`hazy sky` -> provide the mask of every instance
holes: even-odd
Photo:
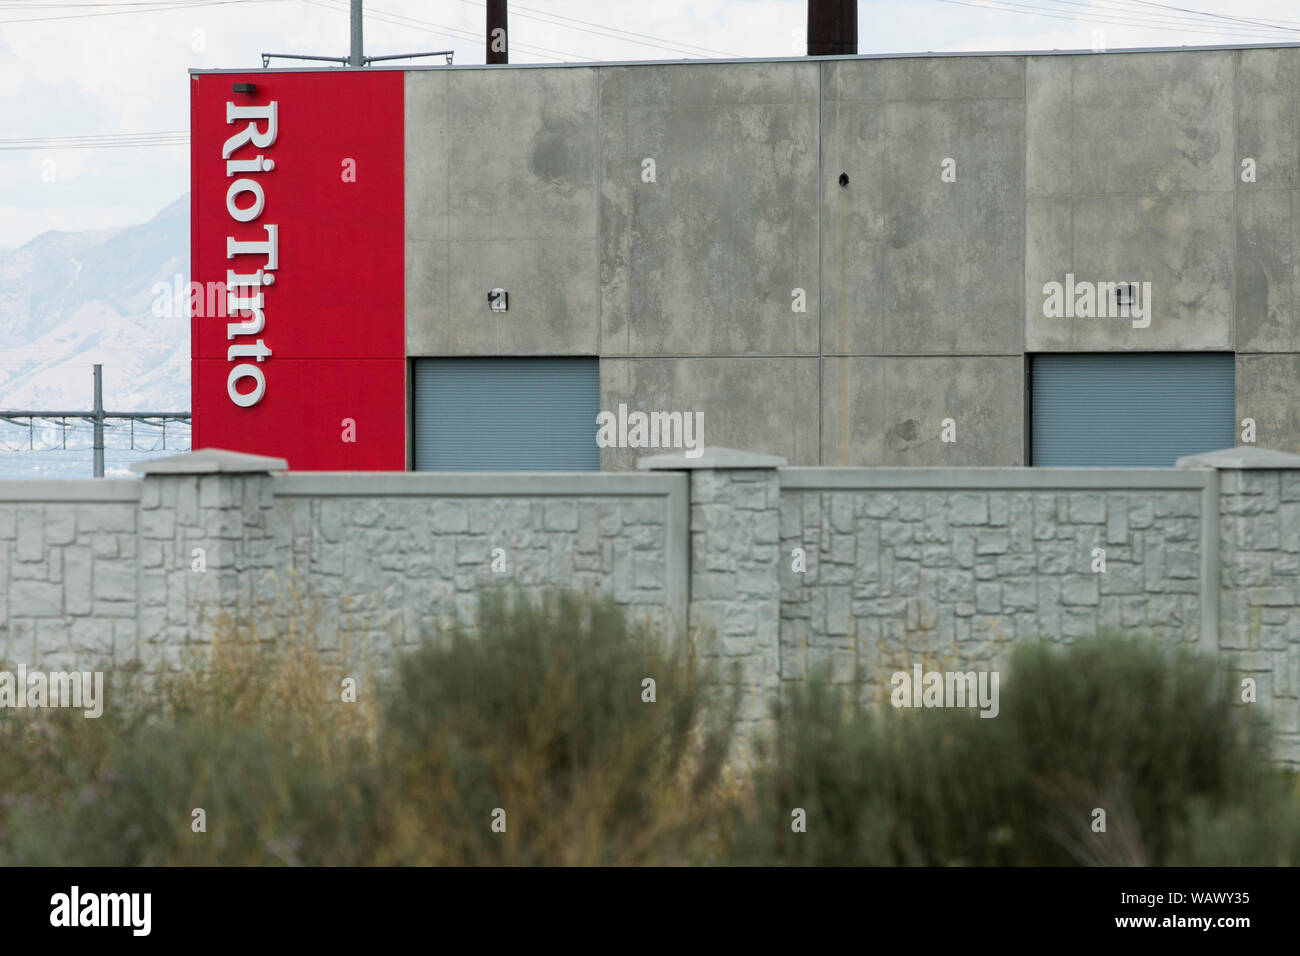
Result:
[[[16,246],[45,231],[114,227],[145,221],[188,189],[188,148],[182,136],[144,146],[86,149],[29,148],[31,139],[125,134],[184,133],[188,127],[187,68],[259,68],[262,51],[345,56],[350,38],[346,0],[0,0],[0,249]],[[1286,0],[864,0],[859,5],[859,51],[865,53],[983,50],[1087,49],[1099,38],[1108,48],[1300,41],[1300,7]],[[755,57],[801,55],[806,0],[532,0],[511,5],[511,62],[642,60],[725,55]],[[473,0],[366,0],[366,52],[371,55],[452,48],[458,64],[483,63],[484,4]],[[1214,19],[1187,11],[1239,18]]]

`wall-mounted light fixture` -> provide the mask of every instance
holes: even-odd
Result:
[[[487,297],[491,310],[495,312],[503,312],[508,311],[508,294],[505,289],[495,288],[488,292]]]
[[[256,85],[252,83],[235,83],[231,86],[234,93],[253,94],[256,92]]]

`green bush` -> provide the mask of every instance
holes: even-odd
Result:
[[[374,803],[373,782],[365,772],[349,779],[295,753],[285,742],[256,727],[218,728],[187,720],[144,726],[135,735],[109,748],[108,768],[87,784],[17,821],[12,863],[113,866],[178,864],[263,865],[290,864],[324,865],[363,863],[368,852],[373,822],[366,811]],[[192,810],[202,808],[206,832],[192,831]]]
[[[630,624],[616,604],[559,593],[538,604],[492,593],[483,598],[476,632],[457,630],[445,642],[428,644],[403,661],[385,701],[381,724],[384,775],[399,798],[390,813],[399,831],[384,862],[539,864],[680,863],[707,852],[717,824],[711,812],[729,736],[729,715],[716,710],[706,717],[710,673],[700,664],[689,641],[663,639],[646,627]],[[504,810],[505,832],[491,830],[492,814]],[[655,681],[656,702],[643,701],[646,678]]]
[[[349,709],[339,702],[337,678],[327,673],[302,635],[271,637],[226,623],[218,628],[208,652],[182,672],[162,678],[148,691],[128,669],[106,675],[107,706],[96,720],[68,710],[14,711],[0,714],[0,762],[16,771],[0,779],[0,865],[316,864],[361,862],[377,831],[367,809],[376,803],[377,782],[365,751],[364,708]],[[203,809],[206,832],[194,832],[194,809]]]
[[[1295,853],[1269,841],[1265,812],[1283,834],[1294,831],[1300,808],[1264,755],[1267,729],[1236,703],[1235,686],[1214,661],[1149,641],[1106,637],[1069,646],[1027,645],[1017,649],[1001,687],[1000,715],[990,720],[952,709],[864,709],[851,706],[820,681],[791,693],[777,714],[781,728],[766,765],[756,775],[754,800],[737,826],[737,861],[824,864],[1038,865],[1287,862]],[[793,832],[790,813],[797,807],[807,812],[807,831]],[[1106,832],[1092,832],[1094,807],[1106,810]]]
[[[610,601],[562,594],[538,601],[494,593],[483,598],[478,623],[400,656],[378,684],[363,680],[356,703],[341,701],[340,679],[358,669],[318,658],[310,627],[269,635],[225,624],[204,656],[144,694],[127,673],[109,677],[104,715],[95,721],[65,710],[0,711],[0,865],[670,864],[689,863],[938,865],[1293,864],[1300,860],[1300,793],[1297,775],[1277,771],[1266,757],[1267,728],[1237,701],[1238,684],[1214,662],[1155,642],[1119,638],[1017,648],[1001,683],[999,716],[981,720],[972,710],[864,708],[817,680],[788,692],[777,715],[780,731],[736,788],[723,774],[736,704],[690,640],[662,636],[629,621]],[[1106,832],[1092,831],[1094,807],[1106,810]],[[191,830],[194,808],[206,813],[206,833]],[[796,808],[806,813],[806,833],[790,827]],[[656,702],[643,701],[644,679],[655,680]],[[496,810],[504,811],[505,832],[492,829]]]
[[[1193,804],[1186,820],[1177,826],[1168,863],[1181,866],[1300,866],[1300,775],[1280,771],[1259,781],[1259,788],[1251,797],[1234,806],[1217,809],[1200,800]]]
[[[729,735],[728,714],[715,708],[706,718],[707,676],[687,640],[668,641],[629,623],[611,601],[562,594],[537,603],[493,594],[483,600],[479,624],[399,657],[383,684],[362,687],[357,704],[341,701],[340,678],[350,671],[320,661],[307,628],[269,635],[224,623],[207,654],[145,694],[132,694],[111,675],[109,707],[97,721],[65,711],[0,712],[0,864],[120,865],[222,864],[680,863],[718,853],[717,789]],[[642,702],[644,677],[656,681],[656,702]],[[192,831],[192,810],[205,810],[206,833]],[[506,832],[492,831],[492,811],[505,810]]]

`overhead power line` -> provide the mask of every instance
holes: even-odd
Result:
[[[1173,10],[1209,18],[1239,22],[1264,26],[1275,26],[1279,24],[1290,24],[1294,26],[1300,26],[1300,22],[1275,19],[1271,22],[1257,18],[1250,18],[1238,17],[1226,14],[1198,11],[1170,4],[1160,3],[1153,0],[1127,0],[1132,4],[1145,7]],[[1283,27],[1276,27],[1283,30]]]
[[[389,11],[378,10],[367,4],[364,10],[364,18],[395,25],[420,28],[444,36],[467,40],[477,44],[482,43],[483,37],[481,33],[400,14]],[[562,58],[577,60],[590,60],[594,58],[520,42],[512,38],[510,42],[510,49],[527,53],[542,54],[549,54]],[[338,12],[348,12],[347,0],[340,0],[343,6],[337,6],[330,0],[303,0],[303,2]]]
[[[96,134],[76,136],[26,137],[0,139],[0,150],[40,150],[121,148],[153,146],[180,146],[189,144],[189,131],[174,131],[131,133]]]
[[[165,12],[203,7],[251,3],[284,2],[288,0],[142,0],[135,3],[122,2],[98,4],[85,3],[81,7],[123,7],[127,9],[110,9],[99,12],[72,12],[36,17],[18,17],[0,18],[0,24],[34,23],[158,12]],[[33,8],[28,4],[15,4],[11,1],[7,3],[0,3],[0,10],[29,10]],[[73,4],[51,4],[40,9],[77,9]]]
[[[734,54],[623,29],[607,26],[594,22],[552,13],[516,4],[510,4],[511,17],[530,19],[567,29],[679,53],[684,52],[691,56],[704,55],[721,58],[735,58]],[[485,6],[483,0],[460,0],[460,2],[479,7]]]
[[[179,7],[200,5],[205,0],[105,0],[98,2],[44,2],[40,0],[0,0],[0,9],[27,10],[90,9],[128,8]]]
[[[1261,21],[1146,2],[1146,0],[1048,0],[1060,5],[1085,8],[1085,13],[1105,15],[1106,11],[1113,10],[1125,18],[1133,18],[1149,23],[1172,27],[1179,25],[1210,28],[1211,32],[1220,32],[1230,35],[1261,35],[1260,30],[1294,33],[1294,30]]]
[[[33,22],[149,12],[156,12],[251,2],[282,2],[282,0],[70,0],[63,2],[55,0],[0,0],[0,11],[60,11],[46,16],[0,20],[5,23]],[[691,56],[734,57],[731,53],[615,27],[515,4],[511,10],[518,18],[529,19],[563,28]],[[478,40],[482,37],[459,28],[435,24],[392,11],[366,10],[366,16],[381,20],[385,17],[406,19]],[[535,47],[541,51],[582,59],[579,55]],[[483,0],[459,0],[482,8]],[[61,11],[99,11],[95,12],[65,12]]]
[[[189,5],[199,5],[206,0],[0,0],[0,8],[17,9],[104,8],[157,6],[164,5],[184,6]]]
[[[190,423],[190,412],[170,411],[140,412],[131,411],[111,412],[104,409],[102,383],[102,365],[96,363],[93,367],[93,389],[94,407],[90,410],[69,411],[57,410],[0,410],[0,422],[21,425],[24,419],[29,433],[29,448],[34,448],[35,422],[42,420],[59,419],[65,445],[67,432],[66,418],[82,419],[92,425],[93,477],[104,478],[105,429],[109,420],[127,421],[133,440],[136,421],[151,425],[160,425],[163,430],[163,445],[166,445],[165,429],[168,422]]]
[[[1252,29],[1235,24],[1210,22],[1209,20],[1194,21],[1144,12],[1118,13],[1108,16],[1101,12],[1101,7],[1091,4],[1074,3],[1087,9],[1078,11],[1029,3],[1019,3],[1012,0],[936,0],[942,3],[965,6],[986,10],[1101,24],[1109,26],[1123,26],[1147,29],[1162,29],[1192,34],[1235,37],[1260,40],[1280,40],[1280,33],[1293,37],[1296,31],[1276,27]],[[1057,0],[1065,4],[1071,0]]]

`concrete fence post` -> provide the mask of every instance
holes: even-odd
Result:
[[[685,470],[690,472],[690,532],[688,624],[693,635],[711,631],[716,637],[715,649],[724,677],[729,679],[732,666],[737,667],[741,694],[736,758],[747,761],[756,735],[771,731],[770,703],[780,685],[779,635],[780,625],[780,488],[777,468],[787,464],[784,458],[719,448],[706,448],[700,458],[688,458],[684,452],[642,458],[637,467],[646,470]]]
[[[270,514],[274,506],[271,472],[288,469],[286,460],[213,449],[131,465],[144,475],[139,505],[138,590],[139,597],[138,656],[146,673],[174,667],[184,646],[205,641],[222,611],[245,621],[259,601],[274,593],[274,581],[268,574],[277,567]]]
[[[1253,689],[1256,706],[1266,707],[1272,716],[1277,760],[1292,767],[1300,767],[1300,456],[1251,446],[1241,447],[1178,459],[1178,468],[1215,468],[1218,478],[1217,523],[1218,614],[1216,650],[1254,684],[1242,690],[1245,699]]]

